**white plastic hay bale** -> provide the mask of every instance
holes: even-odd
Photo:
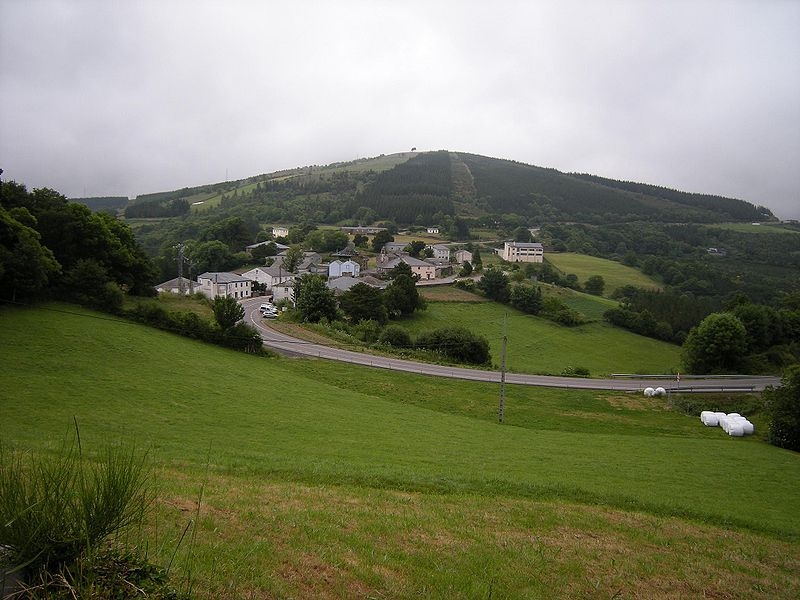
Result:
[[[701,411],[700,416],[700,420],[704,423],[702,424],[707,424],[706,422],[709,416],[713,415],[713,411]]]
[[[732,418],[737,418],[742,416],[738,413],[734,412],[727,414],[727,417]]]
[[[718,421],[718,425],[727,433],[728,432],[729,420],[726,414],[723,416],[719,417]]]
[[[742,423],[742,424],[744,435],[752,435],[754,432],[754,427],[753,423],[748,420],[745,419]]]
[[[719,418],[718,414],[711,411],[704,411],[704,416],[700,418],[702,419],[705,426],[711,427],[715,427],[719,425]]]
[[[742,423],[736,420],[728,424],[728,431],[729,436],[740,437],[744,436],[744,428]]]
[[[644,395],[647,397],[652,397],[654,394],[654,388],[650,387],[648,387],[644,389]]]
[[[654,395],[657,396],[665,396],[666,392],[665,388],[661,387],[657,387],[654,391]]]

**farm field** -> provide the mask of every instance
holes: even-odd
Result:
[[[577,275],[582,286],[591,275],[599,275],[603,277],[605,283],[604,296],[610,296],[615,289],[627,285],[651,289],[660,289],[660,284],[638,270],[611,260],[574,253],[547,253],[545,259],[566,274],[572,273]]]
[[[559,375],[568,367],[583,367],[589,369],[593,377],[615,373],[667,374],[677,372],[680,366],[680,347],[634,334],[601,321],[588,323],[574,328],[564,327],[542,318],[527,315],[510,307],[493,302],[473,303],[434,301],[428,304],[427,310],[415,313],[413,317],[393,322],[407,329],[414,337],[424,331],[458,324],[489,339],[492,360],[496,367],[500,363],[504,316],[507,315],[507,370],[525,373]],[[590,308],[598,306],[587,300],[578,300]],[[592,317],[598,318],[598,308]],[[581,309],[573,302],[573,308]]]
[[[612,393],[507,387],[506,424],[496,424],[497,385],[433,379],[312,360],[268,359],[239,354],[68,306],[50,306],[51,310],[2,310],[0,438],[4,444],[35,453],[53,452],[77,419],[86,453],[106,442],[134,441],[149,450],[158,492],[153,519],[146,531],[153,560],[168,563],[189,520],[198,517],[195,542],[179,546],[173,575],[200,598],[345,598],[360,597],[627,598],[721,597],[733,590],[750,598],[794,598],[800,591],[800,528],[797,455],[768,446],[757,436],[738,440],[667,408],[662,401]],[[735,494],[720,476],[723,464],[735,470]]]

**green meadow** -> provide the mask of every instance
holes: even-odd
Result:
[[[576,274],[582,286],[591,275],[599,275],[603,277],[605,284],[603,295],[608,297],[615,289],[628,285],[650,289],[660,289],[660,284],[637,269],[607,259],[574,253],[547,253],[545,259],[566,274]]]
[[[613,373],[668,374],[680,371],[680,350],[678,346],[631,333],[602,321],[602,312],[608,308],[604,299],[594,300],[584,294],[571,294],[561,300],[577,310],[588,313],[587,317],[597,320],[575,327],[564,327],[543,318],[527,315],[513,308],[493,302],[438,301],[442,293],[432,292],[430,296],[432,300],[425,311],[417,312],[410,318],[397,322],[415,336],[435,328],[458,325],[484,336],[489,340],[492,360],[496,366],[500,364],[504,326],[507,339],[507,369],[523,373],[559,375],[568,367],[585,367],[594,376],[603,376]]]
[[[670,409],[663,401],[630,394],[507,386],[505,424],[496,423],[497,385],[437,379],[314,360],[254,357],[203,344],[63,304],[37,309],[0,309],[0,441],[32,454],[56,451],[77,420],[84,450],[91,454],[107,443],[135,443],[148,450],[158,491],[151,520],[142,534],[151,559],[166,565],[175,556],[171,575],[198,598],[650,598],[704,597],[793,598],[800,594],[800,461],[797,454],[767,446],[760,434],[764,424],[754,417],[759,434],[737,440]],[[192,522],[192,534],[179,541]]]

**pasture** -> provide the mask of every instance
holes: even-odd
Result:
[[[677,372],[680,366],[680,348],[675,345],[634,334],[601,321],[592,322],[576,327],[565,327],[542,318],[525,314],[511,307],[493,302],[459,302],[431,301],[426,311],[416,312],[412,317],[394,322],[408,330],[415,337],[424,331],[455,325],[462,326],[489,339],[492,362],[499,366],[505,316],[507,340],[507,366],[509,370],[524,373],[559,375],[568,367],[585,367],[595,376],[603,376],[613,373],[667,374]],[[592,317],[599,318],[602,310],[596,303],[576,296],[577,301],[593,309]],[[564,301],[579,310],[579,304]]]
[[[637,269],[607,259],[574,253],[546,253],[545,259],[551,263],[565,274],[575,274],[582,286],[591,275],[599,275],[603,277],[605,284],[603,295],[607,297],[611,295],[615,289],[627,285],[650,289],[660,289],[660,284]]]
[[[497,385],[435,379],[312,360],[258,358],[209,346],[73,307],[53,306],[37,309],[0,310],[3,341],[0,351],[0,441],[27,452],[46,453],[56,449],[75,418],[80,424],[83,447],[90,453],[104,442],[134,441],[150,450],[158,492],[152,521],[144,533],[151,557],[165,565],[178,547],[172,574],[199,598],[597,598],[664,598],[738,595],[751,598],[795,598],[800,592],[800,462],[795,454],[768,446],[757,436],[738,440],[702,426],[697,418],[671,412],[660,400],[612,393],[563,391],[508,386],[506,424],[496,424]],[[191,518],[196,524],[191,543],[177,544]]]

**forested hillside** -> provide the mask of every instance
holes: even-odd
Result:
[[[191,205],[192,213],[223,208],[228,216],[252,217],[259,221],[312,221],[316,223],[355,225],[387,220],[400,225],[424,225],[450,218],[472,219],[477,223],[500,222],[504,215],[515,215],[516,221],[529,225],[557,222],[621,223],[641,220],[686,223],[744,222],[775,220],[769,210],[737,199],[683,192],[646,184],[616,181],[592,175],[570,174],[517,162],[464,153],[436,152],[398,154],[324,166],[313,166],[255,176],[242,180],[139,196],[126,211],[127,218],[173,217],[186,213]]]

